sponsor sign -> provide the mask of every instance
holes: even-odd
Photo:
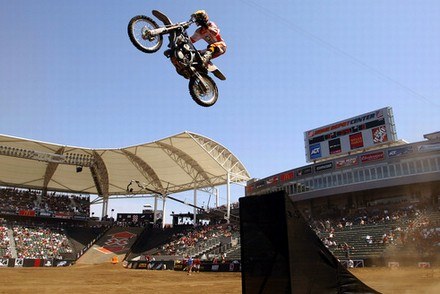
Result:
[[[329,141],[329,153],[332,154],[337,154],[341,153],[342,149],[341,150],[341,145],[340,138],[336,138]]]
[[[283,182],[288,181],[294,178],[294,173],[293,171],[289,171],[289,172],[284,173],[279,176],[280,180],[281,181]]]
[[[308,168],[304,168],[297,171],[297,176],[302,176],[308,174],[310,174],[312,171],[311,167],[306,167]]]
[[[58,212],[54,214],[54,217],[57,218],[65,219],[69,219],[73,216],[72,215],[71,213],[63,212]]]
[[[20,210],[19,213],[20,216],[29,216],[34,217],[36,214],[37,213],[33,210]]]
[[[69,266],[71,263],[67,261],[63,260],[60,260],[62,261],[58,261],[56,264],[56,267],[62,267]]]
[[[362,138],[362,133],[357,133],[349,136],[350,146],[351,149],[355,149],[364,147],[363,136]]]
[[[265,181],[261,180],[257,182],[256,181],[255,188],[257,189],[261,188],[265,186]]]
[[[266,181],[266,185],[274,185],[278,183],[278,177],[276,176],[272,176],[274,177],[267,178]]]
[[[142,213],[118,213],[117,216],[117,221],[122,222],[130,222],[137,223],[141,222],[145,223],[146,222],[152,222],[154,217],[154,215],[153,211],[145,210],[144,211],[146,212]]]
[[[321,146],[318,142],[317,144],[310,145],[310,159],[316,159],[321,157]]]
[[[333,168],[333,163],[331,162],[327,162],[329,163],[326,163],[318,165],[315,166],[315,171],[318,172],[326,170]]]
[[[9,259],[7,258],[3,258],[5,259],[0,259],[0,267],[8,267],[9,261]]]
[[[412,153],[413,151],[412,147],[401,147],[399,148],[388,150],[388,157],[391,158],[406,155]]]
[[[13,213],[15,216],[16,212],[15,210],[0,210],[0,214],[8,214],[12,215]]]
[[[214,271],[218,271],[219,269],[219,265],[217,264],[213,264],[211,270]]]
[[[378,152],[377,152],[364,155],[360,156],[360,159],[362,163],[364,163],[374,161],[383,160],[384,158],[384,152],[382,151]]]
[[[433,144],[426,144],[418,146],[418,151],[421,152],[427,152],[436,151],[440,150],[440,143],[435,143]]]
[[[351,166],[358,165],[358,158],[356,157],[350,157],[352,158],[348,158],[339,160],[336,161],[336,168],[341,168]]]
[[[374,144],[378,144],[383,143],[388,141],[387,133],[386,131],[386,127],[384,126],[380,126],[372,129],[372,134],[373,142]]]
[[[14,266],[17,267],[21,267],[23,266],[24,260],[23,258],[17,258],[16,260],[15,258],[15,262]]]
[[[44,211],[40,211],[39,214],[40,216],[51,217],[52,216],[52,212]]]

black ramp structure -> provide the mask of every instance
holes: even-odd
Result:
[[[345,268],[339,262],[325,246],[303,218],[290,198],[282,191],[259,196],[243,197],[239,199],[240,205],[240,224],[242,271],[242,293],[249,293],[379,293],[363,283]]]

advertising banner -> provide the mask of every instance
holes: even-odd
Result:
[[[358,158],[356,157],[350,157],[352,158],[348,158],[339,160],[336,161],[336,168],[341,168],[351,166],[358,165]]]
[[[327,162],[329,163],[326,163],[318,165],[315,166],[315,171],[318,172],[331,169],[332,167],[333,169],[333,163],[331,162]]]
[[[9,261],[9,259],[7,258],[2,258],[4,259],[0,259],[0,267],[8,267]]]
[[[36,214],[37,213],[33,210],[20,210],[19,213],[20,216],[29,216],[34,217]]]
[[[413,152],[413,150],[411,146],[407,147],[401,147],[394,149],[392,149],[388,150],[388,157],[391,158],[406,155]]]
[[[388,141],[388,139],[385,126],[378,126],[380,127],[373,128],[372,131],[373,143],[376,144],[384,143]]]
[[[337,154],[341,153],[342,149],[341,150],[341,145],[340,138],[336,138],[329,141],[329,153],[332,154]]]
[[[297,171],[297,176],[301,176],[306,175],[311,173],[312,171],[311,167],[306,167],[308,168],[304,168]]]
[[[317,159],[322,157],[321,150],[321,146],[318,142],[317,144],[310,145],[310,158],[313,159]]]
[[[350,147],[352,150],[355,149],[364,147],[364,141],[363,143],[362,133],[357,133],[349,136],[350,143]]]
[[[362,163],[364,163],[374,161],[383,160],[384,158],[384,152],[382,151],[378,152],[372,153],[369,154],[363,155],[360,157]]]
[[[424,144],[419,146],[418,149],[419,152],[426,152],[439,151],[440,149],[440,143],[434,143],[432,144]]]

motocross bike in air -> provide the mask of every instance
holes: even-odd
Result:
[[[195,47],[191,41],[186,30],[196,21],[192,18],[188,22],[172,23],[168,17],[159,11],[153,9],[152,14],[162,22],[165,26],[159,26],[152,18],[142,15],[133,16],[128,25],[128,34],[131,41],[136,48],[145,53],[153,53],[159,50],[163,43],[163,35],[169,35],[169,49],[165,51],[165,55],[169,57],[177,72],[185,78],[189,80],[189,91],[192,98],[196,103],[202,106],[207,107],[214,105],[218,99],[218,91],[215,81],[208,75],[209,71],[222,81],[226,79],[217,67],[210,62],[205,67],[203,57]]]

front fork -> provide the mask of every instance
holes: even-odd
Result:
[[[198,71],[195,71],[194,74],[197,78],[199,81],[198,86],[204,94],[205,93],[209,90],[209,84],[205,82],[205,80],[202,76]]]
[[[163,34],[168,33],[168,32],[167,28],[161,28],[153,29],[151,30],[146,27],[143,27],[142,32],[142,38],[145,40],[153,41],[156,36]]]

